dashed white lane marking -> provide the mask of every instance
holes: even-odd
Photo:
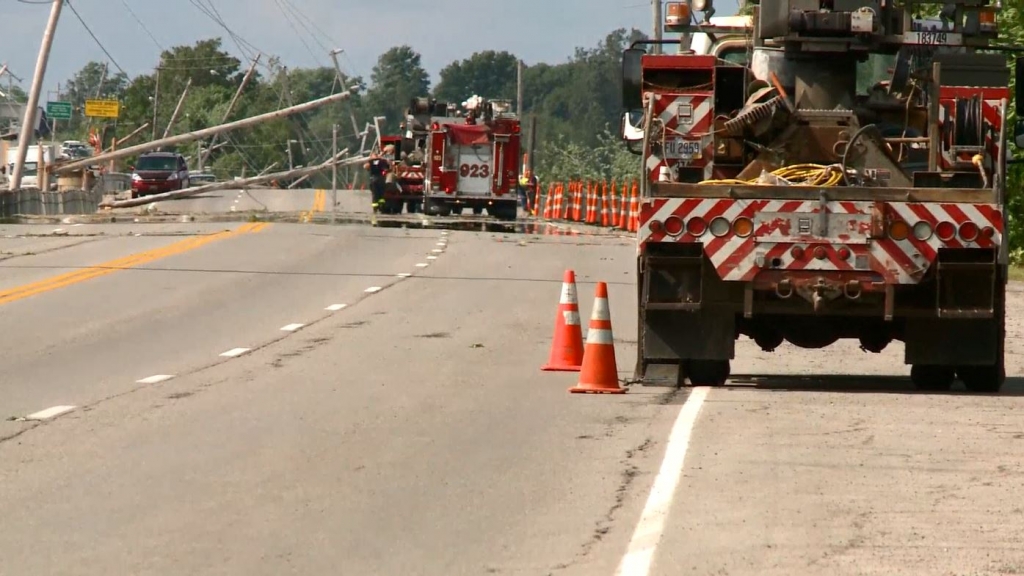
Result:
[[[135,381],[138,383],[145,384],[154,384],[162,382],[174,378],[174,375],[159,374],[161,375],[155,375]]]
[[[300,323],[292,323],[294,324],[289,324],[279,329],[282,331],[295,331],[304,326],[304,324]]]
[[[345,304],[334,304],[325,308],[325,310],[334,312],[337,311],[341,310],[347,307],[347,305]]]
[[[417,267],[424,268],[429,266],[429,263],[417,263],[415,266]]]
[[[438,257],[435,255],[431,255],[426,257],[429,260],[436,260]]]
[[[25,420],[47,420],[62,415],[75,409],[75,406],[54,406],[26,416]]]
[[[650,571],[655,553],[662,536],[675,492],[682,474],[689,442],[697,418],[709,391],[709,387],[695,387],[681,409],[670,434],[665,456],[627,550],[616,572],[616,576],[647,576]]]
[[[444,247],[448,244],[445,242],[439,242],[435,244],[440,247]]]
[[[432,252],[436,254],[437,253],[441,253],[445,250],[437,248],[435,249],[433,249]]]
[[[220,356],[225,357],[236,357],[246,353],[246,352],[250,351],[250,348],[235,348],[222,353],[221,352]]]
[[[413,275],[410,273],[400,273],[396,275],[398,276],[397,277],[405,278],[410,277]]]
[[[448,236],[449,232],[447,231],[441,231],[441,236]]]
[[[372,287],[370,287],[364,290],[364,292],[369,293],[374,293],[378,292],[382,290],[382,287],[376,286]]]

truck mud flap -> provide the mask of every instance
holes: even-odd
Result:
[[[735,317],[733,313],[705,301],[706,273],[706,258],[699,253],[686,255],[668,255],[649,256],[638,261],[640,282],[638,286],[638,295],[640,314],[638,325],[638,351],[635,377],[643,386],[678,386],[684,381],[686,361],[694,359],[722,360],[733,358],[735,338]],[[712,290],[716,284],[712,279]]]

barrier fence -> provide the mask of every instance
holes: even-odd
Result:
[[[549,184],[545,194],[540,187],[533,191],[533,214],[543,220],[574,222],[612,228],[635,233],[638,229],[640,204],[637,181],[621,184],[611,182],[570,181]]]

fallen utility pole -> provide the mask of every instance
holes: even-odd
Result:
[[[116,147],[135,137],[151,124],[147,122],[123,138],[116,140],[116,143],[110,147],[106,149],[107,152],[116,150]]]
[[[64,173],[85,168],[98,162],[131,156],[165,146],[171,146],[194,141],[217,134],[293,115],[346,99],[351,96],[353,92],[342,92],[326,97],[283,109],[204,129],[129,147],[81,160],[59,165],[54,169],[54,173]]]
[[[243,91],[249,82],[262,55],[258,53],[247,71],[221,119],[221,124],[226,123],[232,112]],[[205,164],[210,154],[214,148],[214,144],[217,139],[217,134],[211,138],[209,146],[204,151],[200,157],[199,162],[200,165]]]
[[[23,118],[19,131],[18,146],[15,160],[11,175],[9,190],[15,190],[21,187],[22,174],[30,142],[35,133],[35,121],[38,111],[39,99],[56,28],[63,5],[63,0],[53,0],[50,16],[42,40]],[[44,161],[41,152],[39,162]]]
[[[340,158],[348,153],[348,149],[344,149],[335,157],[322,164],[298,169],[229,181],[221,182],[138,198],[105,202],[100,204],[99,208],[122,208],[131,207],[168,200],[180,199],[208,192],[229,189],[245,188],[249,185],[276,179],[285,179],[326,170],[335,164],[344,165],[354,164],[366,161],[367,157],[359,157],[342,160]]]
[[[176,106],[172,114],[172,116],[163,134],[163,139],[167,139],[170,134],[172,127],[176,122],[186,98],[193,79],[190,76]]]

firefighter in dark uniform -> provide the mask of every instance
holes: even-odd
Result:
[[[388,160],[384,158],[376,152],[371,152],[370,159],[363,167],[368,171],[369,177],[369,183],[372,201],[372,209],[374,213],[377,213],[383,205],[384,199],[385,177],[390,167]]]

